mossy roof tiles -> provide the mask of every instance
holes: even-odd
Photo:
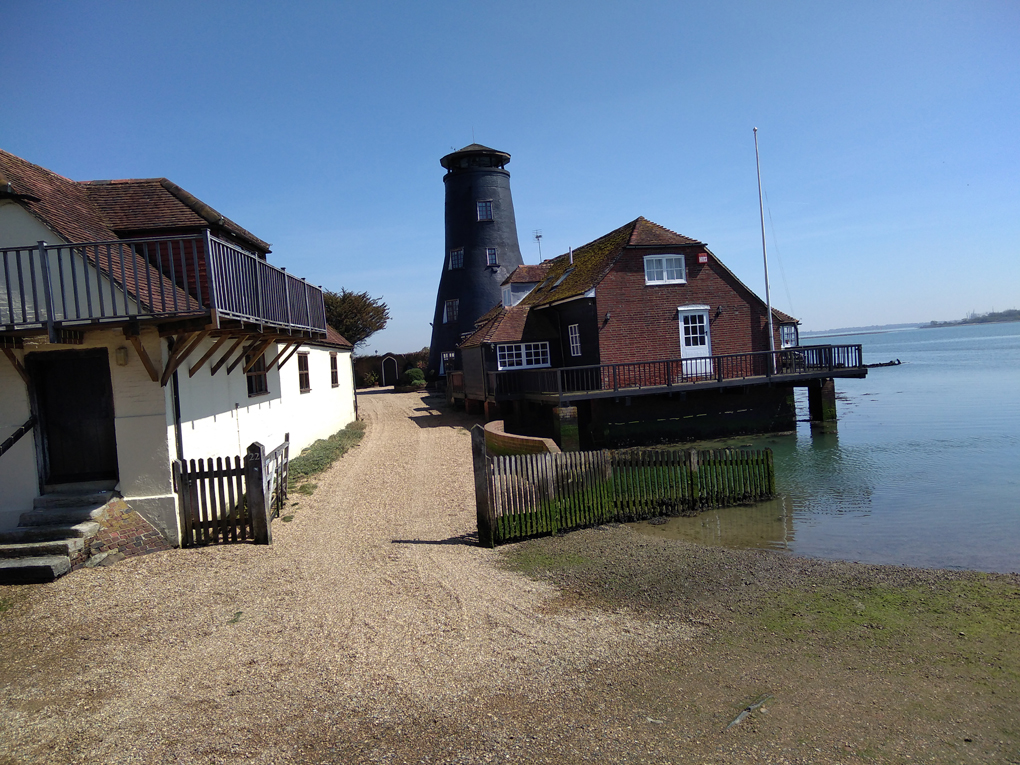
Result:
[[[461,343],[462,348],[472,347],[488,342],[516,342],[521,340],[528,313],[531,309],[582,296],[601,282],[627,248],[696,248],[707,251],[704,243],[678,233],[646,219],[640,217],[611,232],[566,254],[553,258],[535,266],[520,266],[517,270],[526,269],[519,278],[515,278],[516,271],[503,284],[542,280],[539,285],[518,304],[507,309],[499,303],[477,321],[475,332]],[[717,263],[755,300],[761,300],[716,258]],[[792,317],[773,308],[773,315],[781,322],[798,322]],[[537,272],[540,267],[544,269],[544,275]]]

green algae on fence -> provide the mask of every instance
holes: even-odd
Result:
[[[504,456],[485,454],[484,441],[475,445],[476,501],[480,544],[490,546],[524,538],[605,523],[640,520],[660,516],[690,515],[711,508],[769,499],[775,494],[774,470],[771,450],[655,450],[574,452]]]

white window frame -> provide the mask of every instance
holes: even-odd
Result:
[[[493,247],[485,247],[486,255],[486,266],[497,266],[499,265],[497,248]]]
[[[550,367],[549,343],[546,341],[530,343],[503,344],[497,345],[497,366],[498,370],[511,369],[520,369]]]
[[[568,335],[570,354],[574,357],[578,357],[582,355],[582,352],[579,333],[579,324],[572,324],[568,326]]]
[[[445,300],[443,316],[443,323],[445,324],[455,322],[458,320],[459,312],[459,299]]]
[[[511,307],[513,304],[513,294],[512,287],[507,286],[502,288],[502,303],[504,307]]]
[[[462,269],[464,260],[464,247],[459,248],[450,249],[449,256],[449,270]]]
[[[662,255],[648,255],[644,257],[645,285],[682,284],[687,283],[685,256],[676,254],[664,254]]]
[[[477,220],[481,222],[493,220],[493,205],[492,200],[476,200],[476,206]],[[487,217],[483,217],[484,214]]]
[[[780,345],[781,349],[791,348],[799,346],[799,334],[797,325],[793,324],[780,324]],[[792,339],[792,343],[788,341]]]

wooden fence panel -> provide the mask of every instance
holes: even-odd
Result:
[[[479,507],[479,537],[483,544],[489,545],[608,522],[643,519],[663,515],[691,514],[703,509],[765,499],[774,495],[774,474],[771,450],[639,450],[631,452],[601,451],[535,455],[491,456],[485,453],[483,441],[481,458],[476,459],[477,486],[485,495],[475,494]],[[490,526],[483,542],[483,524]]]

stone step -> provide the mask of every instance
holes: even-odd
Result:
[[[46,484],[43,488],[43,494],[81,494],[102,491],[108,491],[113,490],[116,486],[118,482],[114,479],[108,480],[88,481],[82,482],[53,484]]]
[[[37,510],[73,507],[90,506],[95,507],[104,505],[117,495],[112,491],[92,491],[81,493],[54,493],[44,494],[35,498],[32,506]]]
[[[0,584],[25,584],[51,582],[70,571],[71,566],[69,557],[60,555],[48,555],[16,559],[0,559]]]
[[[53,555],[69,557],[79,552],[84,548],[85,540],[79,537],[74,537],[57,540],[25,543],[0,544],[0,559],[5,559],[48,556]]]
[[[52,541],[75,537],[82,538],[88,538],[97,534],[100,529],[100,525],[92,520],[72,525],[60,525],[29,527],[21,527],[0,533],[0,544],[13,544]]]
[[[19,521],[19,527],[35,527],[57,525],[71,525],[92,520],[106,504],[90,505],[38,509],[21,514]]]

